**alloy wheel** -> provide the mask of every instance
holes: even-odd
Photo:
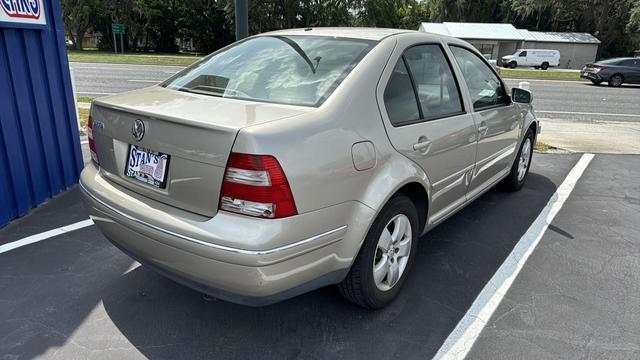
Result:
[[[411,250],[412,234],[411,224],[408,217],[403,214],[398,214],[388,222],[379,238],[373,263],[373,276],[376,287],[382,291],[387,291],[393,288],[398,282],[402,276],[406,268]]]
[[[523,180],[527,173],[531,156],[531,140],[528,136],[524,141],[521,151],[518,166],[518,181],[520,182]]]

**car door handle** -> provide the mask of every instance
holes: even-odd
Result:
[[[433,143],[429,140],[426,140],[413,144],[413,150],[425,154],[429,151],[432,144]]]
[[[488,130],[488,126],[484,125],[480,125],[477,130],[480,135],[481,136],[485,136],[487,134]]]

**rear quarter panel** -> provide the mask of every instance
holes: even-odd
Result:
[[[233,151],[239,152],[274,155],[280,162],[290,183],[298,211],[302,213],[349,201],[359,201],[377,212],[395,191],[408,182],[415,181],[426,184],[426,176],[417,165],[398,153],[391,147],[383,125],[376,98],[377,83],[396,43],[395,39],[388,38],[381,41],[359,64],[321,107],[305,115],[250,127],[241,130],[236,140]],[[373,168],[362,171],[356,170],[352,159],[351,150],[354,143],[369,141],[374,144],[376,160]]]

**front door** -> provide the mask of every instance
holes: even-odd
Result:
[[[476,163],[469,186],[467,198],[472,198],[497,181],[510,171],[511,166],[518,149],[518,140],[522,130],[524,113],[521,108],[511,102],[504,85],[491,66],[480,56],[476,52],[464,47],[457,46],[449,46],[467,86],[473,105],[473,115],[477,129],[477,148]]]
[[[430,183],[430,193],[429,224],[436,222],[465,202],[467,183],[475,162],[476,145],[475,138],[476,130],[472,115],[465,110],[458,83],[441,43],[420,44],[414,45],[405,43],[398,46],[390,61],[394,66],[386,69],[380,84],[384,84],[381,104],[386,129],[392,144],[397,150],[420,165],[427,175]]]

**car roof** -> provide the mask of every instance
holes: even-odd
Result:
[[[314,27],[312,28],[303,28],[279,30],[260,34],[261,35],[305,35],[324,36],[362,39],[379,41],[390,36],[402,34],[423,34],[434,39],[450,38],[449,37],[435,34],[403,29],[375,28],[343,27]]]
[[[629,57],[617,57],[619,58],[615,58],[605,59],[597,61],[599,63],[612,63],[624,60],[635,59],[637,58]]]

